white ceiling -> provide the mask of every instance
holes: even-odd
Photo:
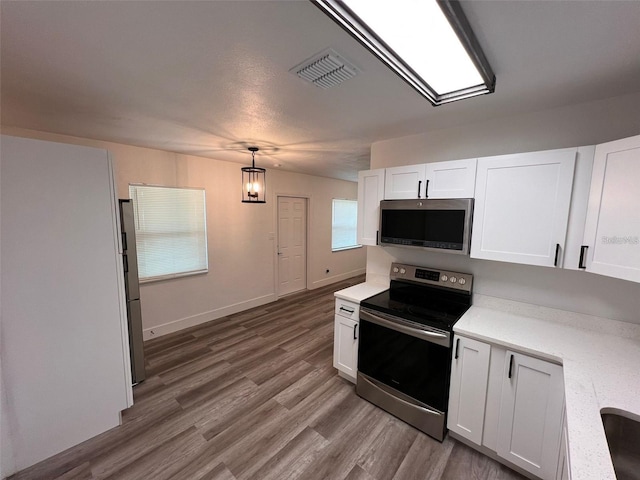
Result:
[[[308,1],[11,1],[1,1],[1,84],[2,124],[246,163],[251,159],[245,147],[255,144],[261,148],[255,164],[269,168],[278,163],[282,169],[354,181],[356,171],[368,168],[370,145],[374,141],[640,91],[640,1],[464,1],[463,8],[497,77],[496,93],[437,107],[433,107]],[[361,68],[362,74],[326,91],[297,78],[289,69],[330,46]]]

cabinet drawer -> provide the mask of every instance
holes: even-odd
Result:
[[[359,306],[357,303],[337,298],[336,301],[335,311],[336,315],[337,315],[357,321],[359,317]]]

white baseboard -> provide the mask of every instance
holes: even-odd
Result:
[[[318,288],[350,278],[359,275],[364,274],[366,270],[364,267],[359,269],[355,270],[341,274],[328,277],[322,279],[311,283],[311,284],[307,289],[312,290]]]
[[[179,319],[159,325],[147,328],[143,330],[143,339],[147,340],[169,334],[175,332],[213,320],[273,302],[277,300],[277,294],[271,294],[259,297],[195,315]]]

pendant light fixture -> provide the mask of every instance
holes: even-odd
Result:
[[[252,167],[242,167],[242,203],[266,203],[266,169],[257,167],[255,167],[255,153],[260,149],[254,146],[248,148],[252,155]]]

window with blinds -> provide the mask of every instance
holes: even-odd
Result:
[[[141,185],[129,185],[129,191],[134,210],[137,254],[140,281],[145,282],[208,272],[205,193],[204,189],[164,187]]]
[[[358,247],[357,238],[357,201],[353,200],[334,199],[332,209],[332,251],[336,251],[341,250]]]

